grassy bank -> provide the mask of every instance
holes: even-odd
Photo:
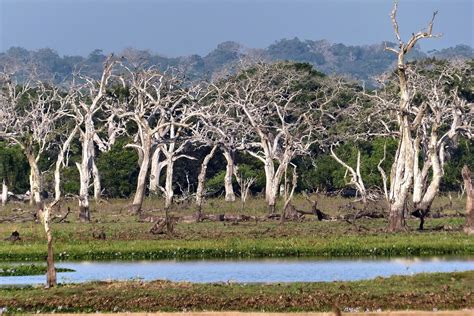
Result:
[[[124,260],[137,259],[194,258],[265,257],[303,256],[339,257],[344,256],[412,256],[435,255],[474,255],[474,239],[461,233],[421,235],[392,235],[380,236],[376,235],[360,236],[335,236],[316,239],[295,237],[273,238],[248,238],[230,237],[212,240],[130,240],[83,241],[70,243],[56,242],[55,249],[57,260],[77,260],[88,259],[101,260],[120,259]],[[46,252],[46,246],[42,243],[32,243],[18,242],[13,244],[7,243],[0,244],[0,260],[11,261],[43,260]]]
[[[39,275],[46,274],[47,269],[46,265],[24,264],[18,265],[0,265],[0,276],[20,276],[35,275]],[[64,268],[56,268],[56,272],[74,272],[75,270]]]
[[[39,287],[23,288],[0,288],[0,306],[8,308],[8,312],[93,312],[144,311],[225,310],[260,311],[330,311],[336,306],[343,311],[390,310],[437,310],[474,308],[474,271],[469,272],[455,273],[421,274],[413,276],[399,276],[365,281],[349,282],[273,284],[205,284],[175,283],[163,281],[147,282],[132,281],[128,282],[101,282],[61,286],[47,290]]]
[[[385,231],[387,223],[385,219],[358,219],[354,225],[345,221],[315,221],[313,216],[307,216],[303,222],[287,222],[282,224],[278,221],[227,223],[223,222],[179,223],[172,235],[155,235],[148,233],[152,223],[139,221],[127,212],[127,201],[115,200],[92,205],[92,222],[86,224],[78,222],[76,213],[72,212],[64,222],[53,224],[53,233],[55,241],[55,251],[57,260],[73,260],[92,259],[96,260],[127,259],[200,258],[308,256],[334,257],[349,256],[412,256],[435,255],[474,255],[474,236],[468,236],[462,233],[461,228],[464,222],[463,217],[445,217],[428,219],[425,226],[426,230],[422,232],[416,230],[418,223],[415,219],[408,220],[409,232],[390,234]],[[46,253],[45,237],[42,226],[31,221],[0,223],[0,236],[6,238],[16,229],[20,234],[22,240],[16,242],[0,241],[0,260],[13,261],[44,260]],[[218,214],[241,214],[240,203],[226,203],[218,199],[208,201],[204,212]],[[334,217],[345,213],[339,208],[351,201],[347,199],[327,197],[320,200],[324,211]],[[248,215],[261,215],[265,213],[265,202],[261,199],[251,199],[244,213]],[[145,213],[150,216],[163,216],[163,211],[158,208],[154,209],[154,200],[147,200],[145,204]],[[12,205],[1,214],[6,218],[25,213],[28,205],[20,205],[25,209],[17,211],[18,205]],[[191,215],[195,211],[190,207],[172,211],[174,215]],[[302,210],[309,205],[299,196],[295,203]],[[62,211],[56,211],[56,215],[60,217],[69,205],[73,210],[76,206],[74,202],[62,206]],[[98,240],[94,238],[98,231],[106,235],[106,240]],[[445,213],[455,214],[457,210],[447,209]],[[438,206],[445,202],[438,200]]]

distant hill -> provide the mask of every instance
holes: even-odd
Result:
[[[322,40],[317,41],[294,39],[281,39],[265,49],[256,49],[246,48],[236,42],[224,42],[218,45],[216,49],[204,56],[195,55],[179,57],[167,57],[129,48],[117,54],[123,55],[141,62],[146,65],[157,65],[161,68],[176,67],[183,70],[190,79],[209,79],[246,58],[256,58],[269,61],[286,60],[310,63],[319,71],[329,74],[345,75],[355,79],[370,82],[372,77],[390,69],[394,64],[396,55],[384,49],[386,45],[395,45],[391,43],[383,43],[364,46],[337,44]],[[34,64],[43,79],[53,79],[57,82],[68,81],[73,71],[78,70],[85,74],[96,77],[101,73],[102,63],[106,57],[101,50],[95,50],[86,57],[78,56],[61,56],[52,49],[46,48],[32,51],[19,47],[13,47],[0,54],[0,67],[27,64]],[[426,52],[416,48],[409,55],[409,59],[437,58],[441,59],[462,58],[474,58],[474,49],[467,45],[459,45],[454,47]]]

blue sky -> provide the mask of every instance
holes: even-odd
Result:
[[[371,44],[394,39],[389,16],[392,5],[392,0],[239,0],[80,0],[0,0],[0,52],[12,46],[22,46],[29,49],[48,47],[55,49],[61,54],[74,55],[85,55],[97,48],[106,52],[119,51],[126,47],[145,49],[167,56],[173,56],[193,54],[207,54],[220,42],[231,40],[253,48],[265,47],[279,39],[296,37],[313,40],[326,39],[332,42],[341,42],[347,44]],[[433,11],[439,11],[434,31],[445,34],[442,38],[420,42],[423,50],[443,48],[463,43],[474,46],[474,0],[399,0],[399,16],[401,32],[405,38],[426,25]]]

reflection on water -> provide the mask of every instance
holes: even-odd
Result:
[[[274,259],[193,260],[185,261],[168,260],[152,261],[117,261],[105,262],[101,261],[67,262],[59,262],[56,267],[69,268],[76,272],[58,273],[58,283],[75,283],[102,280],[127,280],[134,279],[153,280],[164,279],[172,281],[184,281],[204,283],[217,282],[239,282],[243,283],[262,282],[291,282],[342,281],[369,279],[394,275],[409,275],[427,272],[448,272],[474,270],[474,258],[433,257],[435,258],[351,259],[320,259],[308,258]],[[19,277],[0,277],[0,285],[41,284],[45,282],[45,276],[21,276]]]

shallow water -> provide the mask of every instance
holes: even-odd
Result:
[[[57,267],[74,269],[76,272],[58,273],[58,283],[76,283],[103,280],[128,280],[132,279],[155,280],[185,281],[201,283],[222,282],[235,282],[246,283],[263,282],[267,283],[290,282],[345,281],[368,279],[398,275],[409,275],[426,272],[449,272],[474,270],[474,257],[455,258],[451,257],[431,257],[429,258],[344,259],[297,258],[293,259],[201,260],[178,261],[174,260],[146,261],[113,261],[107,262],[99,261],[65,262],[57,263]],[[0,285],[16,285],[41,284],[45,282],[45,275],[33,276],[0,277]]]

